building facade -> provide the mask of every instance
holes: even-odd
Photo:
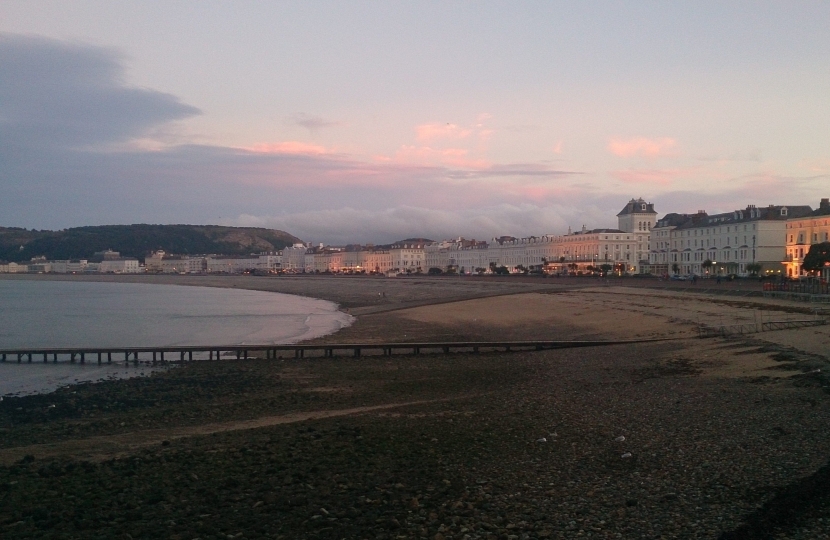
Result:
[[[98,263],[98,272],[101,273],[128,274],[133,274],[141,272],[141,268],[138,259],[126,257],[120,257],[118,258],[109,258]]]
[[[808,206],[789,206],[771,205],[764,207],[749,205],[743,210],[711,215],[702,210],[692,215],[671,214],[658,221],[652,232],[652,239],[650,243],[649,262],[652,267],[669,274],[702,276],[732,274],[746,276],[754,268],[757,273],[767,275],[780,274],[782,261],[786,253],[786,239],[785,234],[788,219],[807,217],[813,210]]]
[[[401,273],[420,273],[425,271],[425,258],[424,245],[416,243],[405,243],[398,245],[392,245],[389,251],[392,258],[392,270]]]
[[[792,217],[786,221],[786,250],[783,263],[786,276],[795,278],[809,274],[802,268],[804,258],[812,245],[825,242],[830,242],[830,199],[822,198],[818,209],[803,217]],[[821,273],[821,277],[826,280],[830,280],[830,268],[824,268]]]

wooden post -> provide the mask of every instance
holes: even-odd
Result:
[[[189,351],[188,352],[188,360],[192,361],[193,359],[193,351],[191,350]]]
[[[97,354],[97,361],[99,365],[102,363],[102,354],[103,353],[99,352]]]
[[[163,363],[165,361],[164,354],[164,350],[160,351],[160,361]]]
[[[86,353],[82,352],[80,354],[80,363],[83,364],[85,363],[85,354]]]
[[[108,364],[112,362],[112,352],[110,351],[108,351],[107,356],[107,360]]]
[[[44,352],[43,355],[43,359],[44,363],[47,363],[48,361],[48,353]]]
[[[75,354],[77,354],[73,352],[71,353],[70,354],[70,363],[74,363],[75,361]]]
[[[361,349],[359,348],[354,348],[354,356],[356,357],[360,357],[361,353]]]
[[[28,362],[31,363],[32,363],[32,353],[28,353]]]

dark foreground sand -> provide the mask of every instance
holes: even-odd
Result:
[[[612,288],[529,292],[523,284],[517,290],[455,291],[477,299],[359,316],[356,324],[328,340],[501,339],[645,336],[678,338],[658,343],[535,352],[274,361],[258,360],[195,363],[147,378],[78,386],[47,395],[8,399],[0,403],[0,538],[429,538],[830,538],[830,394],[828,390],[827,326],[759,334],[740,339],[697,339],[694,332],[695,320],[799,316],[804,306],[749,300],[731,304],[721,298]],[[372,305],[377,291],[352,286],[353,310]],[[386,298],[410,298],[412,288],[395,293],[390,279]],[[480,298],[505,291],[523,294]]]

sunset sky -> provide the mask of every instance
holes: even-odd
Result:
[[[615,215],[632,196],[654,202],[658,212],[728,211],[751,204],[817,204],[830,193],[830,2],[779,1],[599,2],[355,2],[71,1],[5,0],[0,8],[0,226],[55,229],[83,225],[134,223],[179,223],[245,225],[281,228],[313,243],[386,242],[413,236],[433,238],[557,234],[573,228],[616,226]]]

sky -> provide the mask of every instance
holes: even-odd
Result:
[[[817,205],[830,191],[830,3],[818,1],[577,1],[337,2],[4,0],[0,5],[0,225],[52,230],[85,225],[144,223],[217,224],[279,228],[314,243],[385,243],[409,237],[444,238],[563,234],[569,228],[616,227],[616,214],[633,197],[653,202],[660,215],[670,212],[725,212],[755,204]]]

